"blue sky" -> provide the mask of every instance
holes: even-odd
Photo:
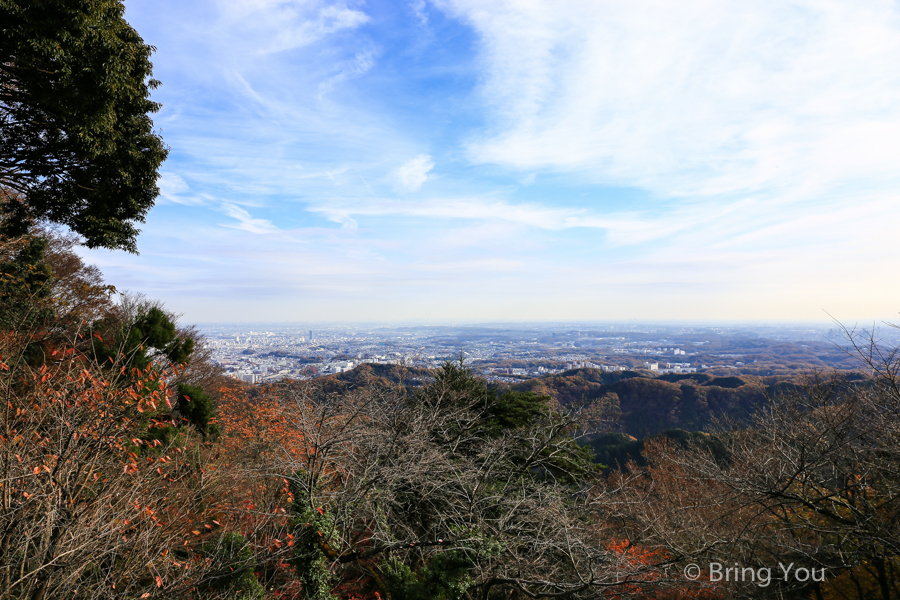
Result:
[[[126,18],[156,50],[153,73],[163,83],[153,97],[164,105],[154,122],[172,151],[162,170],[160,199],[142,228],[138,256],[102,251],[84,251],[117,287],[157,298],[190,321],[565,320],[824,320],[825,311],[842,320],[890,318],[900,310],[900,284],[895,272],[900,246],[900,4],[894,1],[758,1],[450,0],[426,1],[126,0]]]

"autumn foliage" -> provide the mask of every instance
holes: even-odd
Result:
[[[6,241],[0,249],[0,307],[5,307],[0,335],[0,597],[42,599],[75,597],[188,599],[249,598],[340,600],[512,600],[521,598],[700,600],[737,597],[898,598],[897,508],[898,361],[869,347],[870,379],[818,378],[772,398],[761,408],[682,439],[647,438],[639,460],[602,469],[579,438],[627,417],[627,403],[610,391],[594,402],[561,404],[538,392],[491,387],[459,362],[450,362],[414,387],[360,370],[351,381],[313,380],[254,387],[222,376],[194,329],[180,327],[162,305],[139,297],[115,297],[98,273],[71,254],[71,239],[51,236]],[[781,561],[828,568],[826,581],[734,582],[709,576],[715,561],[774,568]],[[619,391],[655,393],[661,387],[639,381]],[[684,568],[698,564],[700,577],[687,577]]]

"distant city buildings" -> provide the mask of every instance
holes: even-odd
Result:
[[[281,327],[270,325],[246,329],[230,326],[205,327],[206,343],[214,358],[232,377],[252,383],[271,382],[286,378],[303,379],[348,371],[363,364],[436,368],[448,361],[463,359],[467,365],[494,381],[518,381],[525,378],[556,374],[575,369],[597,369],[605,372],[644,369],[654,374],[689,373],[710,369],[759,369],[758,363],[773,359],[759,353],[761,332],[773,335],[772,349],[776,347],[775,339],[784,340],[783,332],[765,329],[690,328],[613,325],[602,328],[582,329],[564,325],[380,327],[320,326],[315,330],[288,325]],[[804,344],[796,344],[797,351],[811,357],[832,343],[817,345],[810,341],[809,329],[797,330]],[[690,361],[668,362],[667,357],[690,357]],[[787,352],[795,346],[781,344],[776,352]],[[744,339],[754,341],[748,346]]]

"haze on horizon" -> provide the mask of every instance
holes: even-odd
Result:
[[[85,250],[115,286],[158,298],[188,321],[438,321],[827,321],[828,314],[845,323],[892,319],[900,309],[900,282],[894,272],[900,238],[900,5],[893,1],[669,2],[436,0],[432,1],[126,0],[126,18],[157,51],[153,58],[162,110],[154,119],[171,151],[160,180],[161,195],[138,240],[141,256]]]

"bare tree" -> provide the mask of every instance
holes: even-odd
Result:
[[[551,409],[548,397],[494,391],[460,365],[447,364],[432,383],[409,395],[399,388],[365,386],[346,393],[327,395],[308,384],[290,386],[282,393],[290,418],[299,435],[300,447],[284,452],[276,468],[292,482],[296,545],[295,560],[307,599],[378,592],[381,598],[592,598],[614,589],[619,598],[668,584],[657,577],[660,560],[630,552],[603,518],[591,489],[599,474],[572,434],[583,427],[577,416]]]
[[[851,337],[863,365],[869,372],[867,377],[813,374],[802,385],[775,396],[747,422],[719,422],[708,444],[685,450],[673,446],[651,448],[647,470],[631,465],[631,480],[640,484],[624,488],[621,518],[630,523],[637,538],[681,556],[748,566],[775,568],[780,563],[820,571],[819,581],[784,576],[768,590],[743,586],[757,595],[795,590],[818,594],[834,592],[850,579],[859,584],[840,592],[861,598],[878,595],[884,600],[900,596],[900,472],[900,354],[894,349],[884,349],[871,338],[864,344]],[[864,585],[862,579],[872,583],[874,590]]]

